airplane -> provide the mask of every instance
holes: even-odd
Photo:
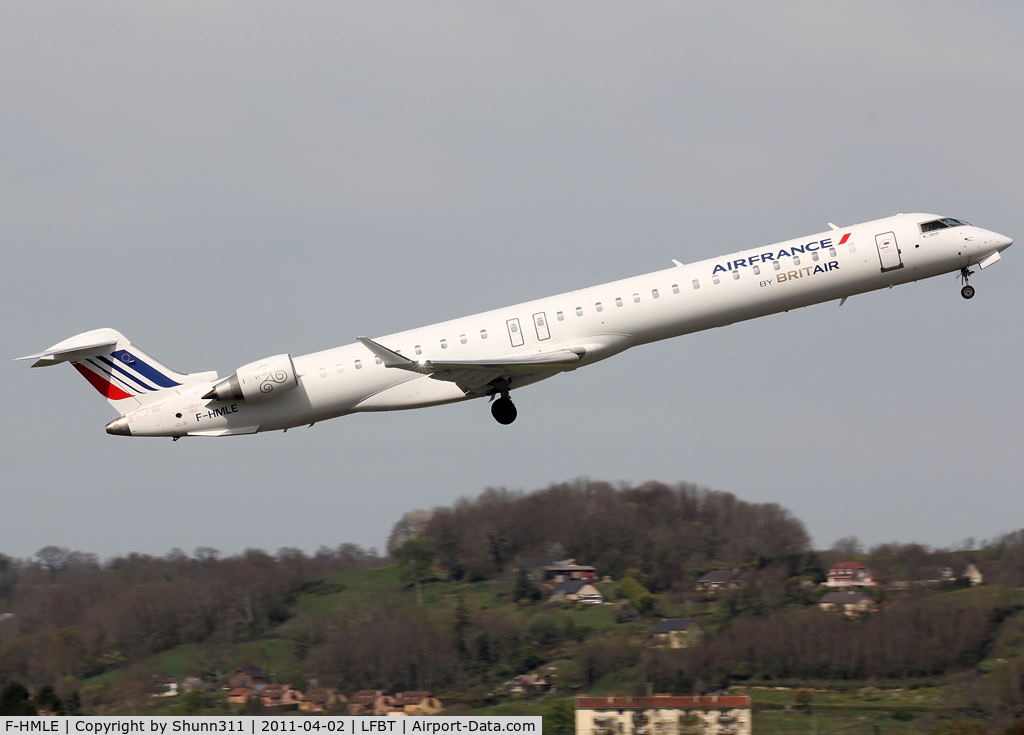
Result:
[[[902,214],[848,227],[829,224],[829,231],[684,265],[674,260],[671,268],[372,339],[360,336],[355,343],[306,355],[280,354],[249,363],[224,380],[216,372],[182,373],[171,370],[110,328],[95,330],[66,339],[43,352],[15,359],[34,360],[33,368],[69,362],[116,408],[120,416],[106,425],[112,435],[173,437],[244,435],[292,428],[354,413],[421,408],[490,396],[492,416],[501,424],[511,424],[518,415],[510,391],[604,360],[635,346],[836,299],[841,307],[850,296],[958,271],[965,300],[976,294],[969,282],[975,264],[983,270],[997,261],[1012,239],[953,218],[929,214]]]

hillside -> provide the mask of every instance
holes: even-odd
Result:
[[[138,555],[101,563],[90,556],[50,547],[32,560],[0,559],[0,604],[11,615],[0,622],[0,685],[15,679],[37,689],[50,683],[64,699],[77,690],[84,713],[229,711],[223,685],[238,666],[259,666],[296,688],[428,690],[441,697],[450,712],[538,713],[556,699],[573,694],[640,694],[647,688],[681,694],[720,685],[742,687],[755,698],[759,732],[802,732],[812,714],[821,730],[844,731],[871,723],[888,732],[927,732],[944,718],[965,717],[1001,724],[1024,710],[1024,600],[1019,585],[1024,538],[1013,533],[971,552],[932,550],[913,545],[811,551],[799,521],[779,507],[747,504],[724,493],[655,485],[617,489],[598,482],[525,493],[493,492],[399,522],[392,540],[395,561],[347,545],[308,556],[293,548],[221,558],[211,549],[157,558]],[[886,572],[888,584],[871,592],[877,610],[852,618],[819,609],[824,570],[835,561],[854,559]],[[593,567],[604,605],[549,601],[552,585],[541,585],[544,563],[571,554]],[[690,618],[703,635],[690,648],[654,648],[653,628],[663,618]],[[154,674],[198,678],[207,692],[189,699],[153,699],[149,683]],[[959,581],[925,585],[927,571],[970,560],[984,571],[985,585],[968,589]],[[715,568],[733,571],[741,586],[712,593],[697,591],[695,581]],[[511,692],[505,683],[522,674],[543,674],[556,692]],[[817,688],[812,707],[794,707],[792,687]],[[575,525],[547,520],[560,507],[574,507]],[[544,517],[530,527],[531,512]]]

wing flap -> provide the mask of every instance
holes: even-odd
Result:
[[[531,374],[539,371],[571,366],[581,360],[581,355],[574,351],[563,349],[529,355],[509,356],[491,360],[462,360],[438,361],[426,359],[412,360],[365,337],[357,337],[358,341],[369,349],[386,367],[402,369],[427,375],[435,379],[454,382],[468,392],[499,378]]]

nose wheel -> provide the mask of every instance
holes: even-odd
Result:
[[[491,404],[491,412],[493,417],[499,424],[508,425],[514,422],[517,416],[517,410],[510,398],[507,391],[504,391],[501,396]]]
[[[975,273],[967,268],[962,268],[960,271],[960,278],[963,284],[964,284],[961,290],[961,294],[964,299],[970,299],[974,297],[976,289],[968,284],[969,277]]]

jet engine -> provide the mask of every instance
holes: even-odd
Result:
[[[293,363],[289,354],[282,354],[253,362],[238,369],[234,375],[216,384],[203,398],[221,401],[242,401],[253,403],[268,400],[296,387],[298,383]]]

